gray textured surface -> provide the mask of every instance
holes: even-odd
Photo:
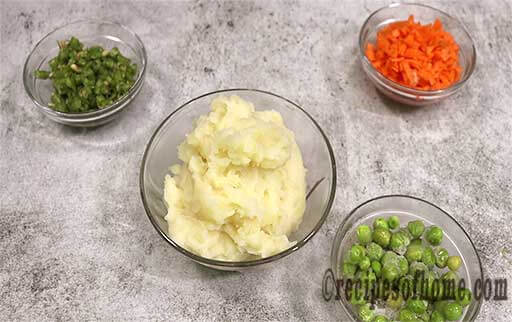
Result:
[[[356,34],[367,15],[387,2],[364,1],[318,2],[158,2],[145,1],[116,3],[111,1],[33,2],[1,0],[0,97],[0,315],[2,319],[119,320],[159,319],[183,320],[200,319],[233,320],[343,320],[341,307],[321,300],[321,281],[337,226],[350,209],[369,198],[388,193],[413,194],[436,203],[457,218],[470,233],[480,253],[486,276],[512,278],[511,224],[512,200],[512,44],[511,3],[507,0],[436,1],[429,3],[459,16],[473,33],[479,55],[478,67],[469,84],[459,94],[439,105],[426,108],[402,108],[382,99],[365,78],[356,57]],[[244,273],[223,273],[202,268],[176,252],[157,235],[145,215],[139,196],[138,175],[144,145],[159,122],[180,104],[207,91],[232,87],[250,87],[274,91],[301,104],[315,117],[326,132],[336,152],[338,167],[338,189],[334,210],[317,236],[303,249],[285,259],[271,271]],[[140,35],[147,48],[150,62],[145,86],[131,108],[110,124],[94,130],[76,130],[56,124],[37,112],[24,91],[21,76],[24,59],[38,40],[53,28],[75,19],[99,16],[126,24]],[[479,320],[505,320],[512,316],[512,301],[484,303]]]

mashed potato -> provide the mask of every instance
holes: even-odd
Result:
[[[199,118],[195,128],[178,148],[178,154],[183,163],[171,167],[172,176],[166,175],[164,198],[168,207],[168,213],[165,218],[168,222],[170,236],[179,244],[190,251],[204,257],[222,260],[236,261],[267,257],[289,248],[295,242],[290,242],[287,236],[299,227],[305,208],[305,171],[301,154],[292,132],[285,127],[281,115],[274,111],[255,111],[253,105],[237,96],[215,98],[212,102],[210,114]]]

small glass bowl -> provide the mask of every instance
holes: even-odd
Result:
[[[466,287],[474,293],[474,285],[477,280],[483,281],[483,271],[477,251],[469,236],[459,223],[449,214],[432,203],[418,198],[404,195],[385,195],[366,201],[351,211],[338,228],[331,251],[331,268],[334,273],[335,280],[343,280],[341,264],[343,260],[343,256],[357,240],[356,230],[359,225],[364,224],[371,226],[376,217],[388,217],[392,215],[398,216],[401,226],[412,220],[423,220],[426,226],[437,225],[443,230],[444,236],[441,245],[452,255],[459,255],[462,259],[462,264],[458,272],[459,277],[465,279]],[[483,301],[482,297],[477,301],[473,296],[473,301],[464,311],[461,321],[475,321]],[[344,296],[344,289],[340,290],[341,297],[340,302],[346,313],[355,321],[360,320],[354,307]]]
[[[253,268],[266,268],[272,263],[296,251],[305,245],[316,233],[322,225],[330,211],[334,199],[336,187],[336,170],[334,154],[327,138],[319,126],[306,111],[294,103],[282,97],[272,93],[258,90],[246,89],[230,89],[205,94],[189,101],[170,114],[158,127],[147,145],[142,161],[140,175],[140,186],[142,199],[145,210],[152,224],[162,238],[178,251],[198,263],[211,268],[222,270],[238,271]],[[182,162],[178,159],[177,147],[193,129],[197,118],[210,112],[210,104],[214,97],[220,95],[230,96],[236,95],[254,104],[256,110],[275,110],[281,114],[286,125],[295,135],[296,142],[301,149],[304,165],[307,170],[306,177],[308,192],[305,211],[302,222],[297,231],[290,235],[289,239],[297,242],[294,246],[279,253],[262,259],[239,262],[222,261],[202,257],[195,254],[182,247],[168,235],[168,223],[164,218],[168,211],[163,199],[164,185],[164,176],[169,173],[169,167],[174,164]]]
[[[421,106],[436,103],[452,95],[460,89],[465,84],[472,74],[476,64],[476,51],[473,40],[463,24],[459,20],[440,10],[421,4],[395,3],[377,10],[368,17],[361,28],[359,35],[359,56],[364,70],[370,79],[380,92],[391,99],[404,104],[410,105]],[[394,22],[399,21],[407,20],[410,14],[414,15],[415,20],[421,22],[422,24],[434,22],[436,18],[440,19],[445,29],[453,35],[460,48],[459,53],[459,61],[462,68],[462,72],[459,81],[445,89],[428,91],[414,89],[397,83],[387,78],[378,71],[373,66],[366,56],[365,52],[368,42],[375,43],[377,34],[380,29]]]
[[[25,89],[28,95],[41,112],[58,123],[79,127],[90,127],[104,124],[114,119],[135,97],[139,92],[143,84],[147,62],[147,54],[141,39],[133,32],[123,25],[111,22],[87,20],[70,23],[51,32],[38,42],[26,60],[23,72],[23,80]],[[43,80],[34,78],[34,71],[38,69],[50,70],[48,62],[59,53],[59,49],[56,41],[67,40],[75,35],[86,47],[94,45],[99,45],[107,49],[118,47],[121,53],[137,65],[137,76],[134,84],[126,94],[113,104],[97,111],[82,113],[65,113],[56,111],[48,107],[53,89],[51,80]]]

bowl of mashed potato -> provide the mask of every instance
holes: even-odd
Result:
[[[320,228],[330,211],[334,199],[336,184],[335,160],[329,141],[319,126],[306,111],[293,102],[272,93],[258,90],[234,89],[205,94],[186,103],[177,109],[162,122],[151,138],[145,150],[140,173],[141,194],[146,213],[159,235],[178,251],[200,264],[220,270],[241,270],[256,267],[264,267],[294,252],[306,244]]]

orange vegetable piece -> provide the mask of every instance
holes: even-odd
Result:
[[[408,87],[423,90],[437,90],[449,87],[460,79],[462,69],[459,63],[459,47],[450,33],[445,31],[440,20],[436,19],[434,23],[422,25],[414,20],[414,16],[410,15],[407,20],[392,23],[377,32],[376,44],[368,43],[365,53],[367,58],[378,71],[388,79]]]

